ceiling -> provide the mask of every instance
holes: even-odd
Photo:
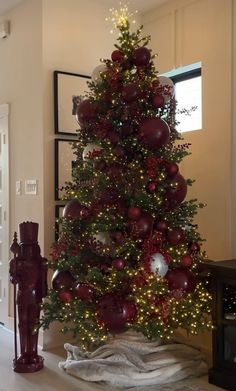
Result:
[[[150,9],[154,8],[163,3],[171,0],[130,0],[122,3],[128,3],[130,9],[136,9],[141,12]],[[3,14],[15,6],[19,3],[23,1],[24,0],[0,0],[0,15]],[[97,1],[101,1],[101,3],[105,4],[109,7],[113,7],[118,8],[120,5],[120,1],[116,0],[95,0]]]

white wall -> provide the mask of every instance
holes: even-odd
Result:
[[[26,0],[8,13],[3,18],[9,20],[11,25],[11,33],[8,38],[0,41],[0,103],[10,103],[10,221],[10,227],[11,237],[13,237],[13,232],[18,230],[18,224],[25,220],[38,222],[40,226],[40,232],[39,239],[42,244],[44,224],[43,215],[43,200],[44,196],[43,181],[43,122],[42,117],[43,113],[42,94],[42,35],[41,31],[42,19],[42,15],[41,2],[37,0]],[[35,179],[39,180],[39,191],[37,196],[23,195],[16,196],[15,189],[15,180]]]
[[[202,61],[203,105],[203,129],[198,132],[191,132],[185,133],[185,141],[192,143],[191,149],[192,155],[184,160],[181,170],[186,177],[196,179],[196,183],[189,190],[189,197],[196,198],[200,201],[207,203],[207,208],[200,210],[196,220],[199,224],[199,230],[206,241],[204,247],[207,251],[210,258],[214,260],[232,258],[231,225],[231,217],[232,213],[231,204],[232,191],[231,132],[232,123],[231,118],[231,102],[232,40],[232,0],[174,0],[143,16],[143,22],[145,26],[145,32],[152,35],[152,47],[159,55],[157,59],[157,66],[160,72],[165,72],[186,65]]]

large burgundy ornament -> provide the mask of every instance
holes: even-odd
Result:
[[[119,297],[116,293],[108,293],[101,297],[99,301],[97,310],[98,314],[98,322],[103,325],[112,333],[121,333],[125,331],[127,326],[127,322],[133,321],[136,315],[136,308],[134,303],[127,300]]]
[[[116,49],[118,50],[114,50],[111,55],[111,58],[113,62],[117,62],[120,63],[122,62],[124,58],[124,55],[120,50]]]
[[[71,271],[65,270],[57,270],[53,273],[51,284],[52,282],[52,288],[57,291],[59,291],[65,288],[69,289],[70,288],[74,288],[76,285],[76,281],[75,279],[70,272]]]
[[[40,256],[40,248],[37,241],[38,235],[38,224],[31,222],[24,222],[19,225],[20,233],[20,244],[17,243],[17,236],[15,232],[13,243],[10,249],[13,253],[14,257],[10,262],[10,279],[14,286],[14,321],[15,343],[15,357],[13,361],[13,368],[15,372],[25,373],[38,371],[43,368],[43,358],[37,354],[38,338],[38,332],[37,325],[39,320],[42,300],[47,294],[47,269],[45,259]],[[16,304],[18,307],[18,322],[20,341],[20,356],[17,358],[17,341],[16,318]],[[18,285],[17,298],[16,297],[16,285]]]
[[[169,244],[173,246],[183,243],[185,239],[185,234],[183,229],[179,227],[177,227],[173,229],[168,231],[167,234],[167,240],[169,243]]]
[[[136,49],[135,49],[132,56],[133,63],[137,66],[147,66],[149,63],[151,56],[150,50],[145,47],[140,47]]]
[[[131,236],[135,239],[144,239],[150,236],[152,231],[154,220],[151,214],[150,214],[146,212],[142,212],[140,218],[134,221],[130,221],[129,225]]]
[[[186,292],[189,293],[194,292],[194,291],[196,287],[196,282],[195,278],[193,274],[189,269],[180,267],[181,268],[176,268],[169,271],[168,272],[166,276],[167,282],[168,280],[168,285],[170,290],[177,290],[181,289]]]
[[[131,206],[128,209],[128,218],[132,220],[137,220],[141,217],[142,213],[142,211],[139,207]]]
[[[172,209],[178,206],[185,198],[187,194],[187,185],[186,181],[182,175],[178,173],[174,178],[172,181],[173,187],[169,187],[166,192],[166,196],[168,204],[168,207]]]
[[[70,219],[75,219],[80,218],[80,213],[82,209],[82,206],[77,199],[73,199],[69,201],[68,201],[65,206],[63,210],[63,217]]]
[[[82,125],[94,119],[96,114],[96,108],[95,103],[88,99],[84,99],[78,104],[77,109],[76,117],[77,121],[80,125]]]
[[[156,150],[160,148],[167,143],[168,143],[170,134],[170,130],[168,124],[162,119],[158,117],[154,118],[147,118],[142,121],[139,126],[139,135],[141,143],[145,145],[148,149],[156,151]]]
[[[140,95],[140,89],[137,83],[129,83],[124,86],[122,92],[122,96],[125,102],[129,103],[134,101],[138,99]]]

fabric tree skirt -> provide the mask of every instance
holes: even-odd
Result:
[[[111,338],[108,343],[92,352],[83,352],[79,347],[66,343],[64,346],[67,352],[67,360],[59,363],[59,367],[71,375],[90,382],[102,382],[113,387],[125,388],[130,391],[156,391],[160,390],[165,391],[204,391],[202,387],[183,383],[182,380],[201,376],[207,373],[207,366],[203,354],[197,349],[182,343],[175,341],[163,344],[161,340],[153,342],[148,341],[142,334],[131,331],[124,333]]]

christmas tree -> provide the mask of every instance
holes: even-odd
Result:
[[[72,182],[66,184],[66,203],[60,223],[61,227],[60,238],[53,244],[50,266],[54,271],[51,290],[43,306],[44,314],[41,323],[46,329],[55,320],[61,322],[63,332],[72,331],[80,344],[86,348],[92,344],[104,343],[111,334],[122,333],[130,327],[151,339],[159,338],[168,339],[179,326],[194,335],[199,329],[210,327],[209,314],[210,295],[199,277],[200,267],[206,255],[201,249],[202,240],[193,221],[200,204],[195,200],[186,200],[187,188],[194,182],[181,176],[179,165],[183,158],[189,154],[189,145],[183,142],[181,136],[176,130],[176,103],[174,97],[172,80],[159,75],[154,65],[154,56],[148,46],[151,37],[141,37],[142,27],[132,33],[125,8],[122,13],[116,14],[115,22],[120,34],[110,59],[103,60],[101,65],[94,70],[92,80],[89,84],[90,92],[77,106],[78,138],[73,145],[75,156]]]

